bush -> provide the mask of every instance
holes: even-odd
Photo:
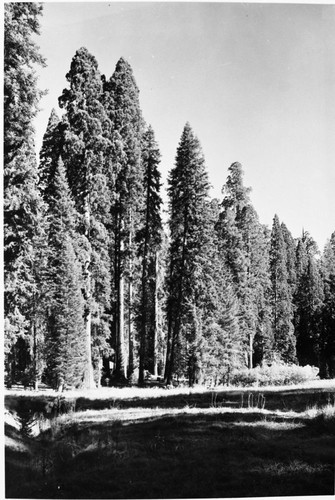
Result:
[[[246,369],[232,372],[230,381],[231,385],[243,387],[252,386],[266,386],[273,385],[277,386],[282,385],[296,385],[317,379],[318,369],[315,367],[309,365],[305,366],[290,365],[282,363],[275,363],[270,366],[258,367],[251,369]]]

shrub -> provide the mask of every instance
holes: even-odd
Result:
[[[231,385],[236,386],[244,387],[253,386],[257,386],[259,385],[258,374],[255,369],[246,369],[242,370],[235,371],[231,374],[230,383]]]
[[[248,387],[246,386],[291,385],[296,385],[317,379],[318,369],[309,365],[305,366],[290,365],[278,362],[268,366],[258,367],[251,369],[246,369],[233,372],[230,381],[232,386]]]

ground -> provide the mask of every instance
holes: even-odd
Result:
[[[335,386],[328,385],[322,388],[265,389],[260,392],[254,389],[223,391],[195,390],[171,391],[138,390],[134,392],[106,390],[101,394],[57,396],[53,394],[8,393],[6,397],[6,497],[22,498],[170,498],[333,495],[335,446],[334,402]]]

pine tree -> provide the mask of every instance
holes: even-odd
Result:
[[[87,360],[87,354],[85,346],[84,304],[81,289],[84,284],[79,256],[81,250],[80,239],[76,231],[78,217],[69,190],[63,161],[59,158],[57,169],[48,190],[53,193],[49,198],[49,205],[48,272],[48,281],[49,287],[48,302],[47,379],[56,389],[77,387],[83,382]]]
[[[132,375],[136,366],[134,320],[134,285],[136,289],[140,280],[139,269],[139,263],[136,259],[137,247],[135,240],[135,229],[140,223],[140,216],[143,211],[143,170],[141,160],[141,143],[144,124],[139,103],[139,91],[135,81],[131,67],[122,57],[118,62],[112,76],[108,81],[104,80],[104,105],[112,124],[111,136],[113,164],[117,166],[117,173],[115,181],[115,188],[116,196],[112,206],[114,240],[112,252],[114,263],[114,293],[115,298],[113,306],[113,344],[116,358],[115,377],[123,379]],[[126,344],[126,331],[128,331],[128,350]],[[124,323],[127,318],[127,327]]]
[[[272,324],[274,339],[274,354],[283,361],[289,363],[296,361],[296,340],[294,336],[292,297],[288,279],[287,264],[286,248],[284,239],[278,216],[275,214],[271,233],[270,266],[272,289],[271,297],[272,315]]]
[[[44,239],[45,226],[43,216],[44,206],[37,187],[38,178],[34,142],[34,131],[32,123],[38,111],[38,103],[42,93],[37,86],[36,66],[45,64],[33,39],[39,32],[39,17],[42,12],[42,4],[13,2],[5,5],[4,54],[4,278],[5,286],[4,301],[5,323],[5,359],[8,384],[20,380],[27,383],[34,380],[36,384],[40,376],[41,364],[38,335],[42,335],[41,300],[43,292],[40,286],[43,281],[43,259],[39,245]]]
[[[86,259],[84,263],[85,287],[85,314],[87,359],[92,361],[88,363],[86,373],[86,386],[91,387],[100,382],[101,357],[108,349],[109,328],[110,288],[111,277],[110,272],[109,246],[110,200],[109,182],[113,174],[109,155],[110,143],[108,138],[110,134],[110,123],[102,104],[102,82],[96,59],[84,48],[80,48],[72,59],[70,70],[66,76],[70,89],[64,89],[58,104],[67,111],[63,117],[64,141],[62,156],[66,169],[70,187],[80,218],[80,231],[87,241]],[[93,366],[95,370],[95,380],[93,380]]]
[[[149,126],[143,136],[142,157],[144,172],[143,181],[145,197],[145,213],[143,218],[144,224],[137,234],[137,239],[140,243],[139,252],[142,262],[141,298],[139,312],[140,355],[139,360],[139,383],[144,384],[144,369],[156,375],[157,371],[158,313],[157,309],[158,305],[158,255],[162,239],[162,224],[160,211],[162,202],[159,192],[161,184],[160,179],[161,175],[158,169],[160,154],[154,135],[153,129]]]
[[[202,261],[206,259],[205,227],[207,222],[206,209],[208,202],[209,183],[201,147],[188,122],[184,128],[177,151],[175,166],[170,173],[168,181],[169,204],[170,214],[169,224],[171,241],[169,255],[167,318],[168,322],[168,339],[165,378],[170,384],[174,373],[188,374],[189,383],[193,384],[198,377],[203,325],[202,316],[201,297],[204,290]]]

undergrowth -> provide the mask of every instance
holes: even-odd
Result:
[[[269,366],[258,367],[250,369],[239,370],[232,373],[230,383],[233,386],[245,387],[260,386],[275,386],[298,385],[317,380],[318,368],[311,366],[299,366],[291,364],[286,364],[277,362]]]

